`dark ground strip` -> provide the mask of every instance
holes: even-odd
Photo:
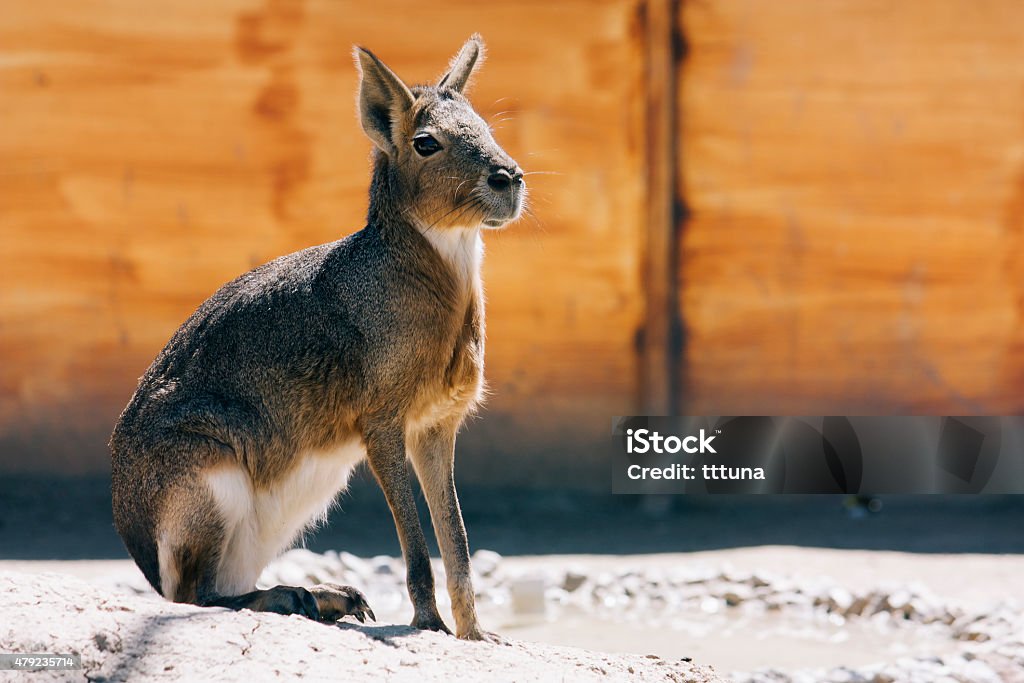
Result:
[[[616,554],[695,551],[759,545],[783,545],[937,553],[1024,553],[1024,496],[884,496],[882,511],[853,516],[845,509],[843,496],[676,496],[645,505],[641,497],[584,492],[508,490],[462,486],[460,494],[472,549],[487,548],[503,554],[602,553]],[[0,478],[0,559],[112,559],[127,557],[112,524],[108,480],[102,477],[70,478],[5,475]],[[315,551],[346,550],[358,555],[400,554],[390,514],[378,488],[361,470],[324,528],[307,537],[307,547]],[[425,502],[418,494],[423,524],[429,524]]]

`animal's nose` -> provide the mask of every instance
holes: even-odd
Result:
[[[508,170],[502,168],[490,174],[487,180],[489,186],[494,190],[500,192],[506,191],[511,187],[512,181],[512,177]]]
[[[487,180],[488,184],[494,191],[501,192],[506,191],[515,184],[521,182],[523,175],[521,170],[518,167],[513,170],[502,168],[497,169],[490,174]]]

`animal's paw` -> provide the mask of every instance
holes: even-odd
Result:
[[[509,641],[495,633],[483,630],[478,625],[458,634],[458,638],[465,640],[474,641],[486,642],[497,645],[510,645]]]
[[[446,633],[452,635],[451,631],[444,623],[440,616],[435,612],[424,614],[416,613],[411,624],[414,628],[422,630],[428,630]]]
[[[330,583],[316,585],[309,589],[319,610],[319,620],[328,623],[333,623],[345,616],[350,615],[354,617],[361,623],[365,623],[366,618],[376,621],[375,615],[369,606],[363,593],[354,587]]]

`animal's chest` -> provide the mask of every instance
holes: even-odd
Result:
[[[469,308],[452,336],[442,347],[445,351],[437,357],[433,371],[422,374],[417,399],[411,407],[410,415],[413,422],[425,424],[435,423],[449,417],[462,416],[477,404],[483,392],[484,380],[484,335],[482,309],[475,302]]]

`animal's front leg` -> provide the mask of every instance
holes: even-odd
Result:
[[[468,540],[454,483],[454,446],[457,427],[457,423],[440,425],[412,438],[409,448],[409,452],[428,503],[432,521],[443,559],[458,638],[502,642],[500,637],[481,628],[476,614],[474,589],[472,584]]]
[[[371,469],[382,489],[392,512],[407,568],[407,587],[415,610],[412,626],[422,629],[451,633],[442,620],[437,610],[433,578],[428,550],[417,512],[406,465],[404,437],[404,428],[395,426],[366,433],[367,456]]]

